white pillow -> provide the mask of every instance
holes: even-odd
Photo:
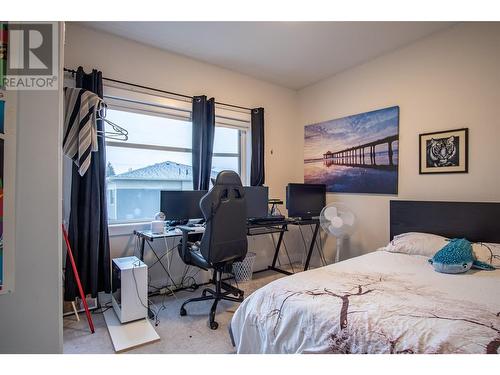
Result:
[[[385,250],[391,252],[408,254],[409,255],[420,255],[429,257],[433,257],[435,253],[445,246],[448,242],[446,237],[432,234],[415,232],[409,232],[395,236],[393,240],[386,246]]]
[[[478,260],[486,263],[491,265],[496,268],[500,268],[500,243],[473,243],[472,247],[475,255]]]

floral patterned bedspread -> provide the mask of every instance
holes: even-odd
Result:
[[[379,251],[325,267],[297,274],[277,280],[256,291],[243,302],[234,315],[231,324],[231,330],[238,353],[500,353],[500,270],[490,271],[473,270],[459,275],[441,274],[434,271],[425,257]]]

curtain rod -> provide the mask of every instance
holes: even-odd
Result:
[[[116,83],[123,84],[135,87],[149,90],[159,92],[166,94],[177,96],[185,98],[192,99],[192,96],[190,96],[178,93],[168,91],[160,89],[150,87],[136,84],[124,81],[114,79],[105,77],[102,77],[103,80],[105,80]],[[251,111],[252,109],[246,107],[235,105],[219,102],[215,102],[215,104],[236,108],[244,110]],[[73,75],[77,73],[75,69],[64,68],[64,71],[72,74]]]

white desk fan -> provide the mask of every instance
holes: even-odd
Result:
[[[339,203],[331,203],[323,208],[320,214],[320,224],[322,228],[328,235],[332,235],[336,237],[337,249],[335,259],[335,263],[339,262],[340,258],[341,243],[345,237],[353,233],[355,229],[356,219],[355,215],[353,214],[345,204]]]

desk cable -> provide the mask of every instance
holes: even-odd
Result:
[[[173,295],[174,293],[172,289],[171,289],[169,285],[163,287],[159,287],[154,285],[152,285],[151,278],[151,274],[148,272],[148,289],[151,288],[156,289],[154,290],[158,291],[164,288],[168,289],[170,293],[167,295]],[[175,248],[175,246],[170,249],[164,254],[160,257],[155,260],[155,262],[150,265],[148,265],[148,271],[159,262],[163,259],[167,253]],[[134,255],[136,255],[139,250],[140,246],[139,243],[140,241],[138,237],[136,237],[135,242]]]
[[[167,308],[164,304],[164,300],[163,298],[162,305],[158,308],[156,310],[151,307],[153,306],[157,306],[148,298],[147,297],[147,302],[149,306],[145,305],[142,300],[139,293],[137,281],[135,273],[135,269],[140,266],[142,262],[139,260],[133,263],[132,273],[134,281],[136,291],[138,299],[140,302],[142,306],[146,308],[146,310],[151,310],[153,313],[155,321],[155,326],[158,326],[160,324],[159,313]]]
[[[159,263],[171,281],[174,287],[178,289],[178,287],[171,275],[161,260],[164,257],[168,254],[169,254],[169,250],[160,257],[158,255],[149,241],[146,241],[150,250],[151,250],[156,257],[158,259],[152,265],[148,267],[148,269]],[[174,248],[170,249],[173,250],[173,249]]]

